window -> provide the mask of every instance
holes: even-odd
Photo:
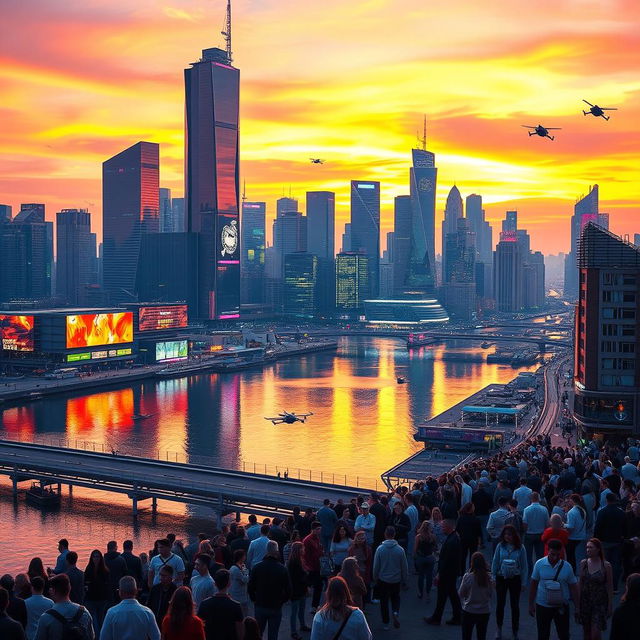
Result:
[[[622,319],[635,319],[636,315],[636,313],[634,309],[622,309]]]
[[[618,334],[618,325],[612,324],[603,324],[602,327],[602,335],[605,336],[617,336]]]
[[[601,375],[601,384],[604,386],[634,386],[634,376],[630,375],[623,375],[619,376],[611,375]]]
[[[613,358],[603,358],[602,361],[602,368],[605,369],[612,369],[616,368],[615,365],[615,359]]]
[[[622,330],[621,335],[624,336],[628,336],[632,337],[635,336],[635,326],[633,325],[622,325]]]
[[[635,303],[636,301],[636,295],[633,293],[624,293],[623,296],[623,302],[628,303]]]
[[[619,285],[620,281],[620,276],[621,275],[609,272],[605,272],[602,276],[602,280],[603,284],[608,285]]]
[[[614,317],[614,311],[616,311],[612,308],[607,307],[602,309],[602,317],[605,319],[613,319]]]
[[[620,368],[624,370],[635,370],[635,360],[631,359],[621,359],[620,362],[621,366]]]
[[[616,343],[611,341],[605,340],[604,339],[601,343],[601,352],[608,353],[612,353],[616,352]]]
[[[620,344],[620,351],[623,353],[635,353],[635,343],[631,342],[623,342],[621,343]]]
[[[636,278],[634,274],[624,274],[622,284],[625,285],[635,285],[636,283]]]

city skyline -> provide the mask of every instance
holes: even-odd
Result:
[[[406,12],[391,12],[388,2],[323,3],[322,7],[301,6],[288,0],[234,3],[234,64],[243,70],[241,93],[241,177],[247,181],[249,198],[267,202],[268,222],[274,215],[274,200],[290,186],[299,199],[308,190],[336,191],[336,234],[348,219],[349,181],[355,178],[381,181],[381,234],[392,229],[393,198],[406,192],[407,155],[427,110],[429,144],[439,159],[436,225],[441,221],[447,191],[456,183],[462,194],[481,193],[489,221],[494,225],[508,209],[518,209],[535,245],[551,253],[567,250],[572,203],[596,181],[603,186],[602,208],[612,214],[612,231],[633,234],[639,188],[633,178],[633,145],[640,140],[640,105],[634,57],[630,55],[640,10],[627,0],[616,2],[617,12],[577,0],[557,9],[542,36],[516,8],[498,0],[487,9],[456,1],[443,10],[408,1]],[[7,91],[0,145],[1,200],[17,208],[20,202],[46,202],[49,219],[62,208],[84,207],[99,220],[99,165],[105,159],[141,139],[161,143],[161,183],[179,197],[183,191],[183,98],[180,74],[197,49],[220,45],[225,3],[180,2],[180,9],[147,0],[132,9],[122,3],[69,4],[54,8],[43,3],[39,13],[13,6],[5,12],[9,36],[0,45],[0,73]],[[541,122],[564,127],[555,142],[527,138],[518,125]],[[581,98],[619,107],[610,123],[581,116]],[[395,38],[392,33],[417,34],[428,27],[431,38]],[[311,166],[307,157],[320,155],[327,163]],[[265,57],[263,49],[276,40],[280,45]],[[543,0],[535,4],[541,12],[553,4]],[[544,235],[554,225],[552,243]],[[63,39],[73,42],[73,50],[64,47]],[[111,42],[126,42],[128,46],[112,47]],[[64,96],[51,89],[63,86]],[[296,50],[295,60],[284,52]],[[82,59],[74,54],[83,45]]]

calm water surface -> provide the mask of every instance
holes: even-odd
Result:
[[[168,380],[148,380],[129,386],[90,393],[55,396],[19,407],[7,406],[0,413],[0,435],[38,441],[65,437],[72,446],[90,443],[138,455],[176,459],[207,456],[218,466],[262,472],[289,469],[289,474],[332,481],[356,483],[371,487],[380,474],[421,447],[412,438],[416,423],[443,411],[489,383],[510,381],[522,369],[454,359],[465,353],[476,358],[488,352],[463,342],[407,352],[402,341],[389,338],[342,338],[339,350],[280,361],[262,370],[252,370],[231,374],[208,374]],[[14,505],[7,480],[0,480],[0,572],[22,570],[30,557],[41,554],[47,563],[55,558],[55,543],[62,534],[70,538],[82,565],[93,546],[103,547],[108,539],[122,540],[131,537],[143,551],[156,536],[172,531],[182,537],[207,528],[210,515],[206,509],[162,502],[157,517],[143,511],[134,530],[128,501],[124,496],[76,489],[72,497],[65,494],[60,512],[44,514],[20,500]],[[263,418],[283,410],[315,413],[305,424],[274,426]],[[153,414],[145,421],[132,421],[132,414]],[[396,384],[397,375],[407,377],[406,385]]]

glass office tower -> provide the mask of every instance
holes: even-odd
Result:
[[[380,225],[380,183],[375,181],[359,181],[353,180],[351,184],[351,251],[365,253],[368,257],[369,283],[370,296],[374,298],[378,296],[379,290]]]

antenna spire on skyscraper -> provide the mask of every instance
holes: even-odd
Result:
[[[220,33],[225,37],[225,46],[228,59],[229,63],[233,62],[232,61],[231,36],[231,0],[227,0],[227,4],[225,26],[225,30]]]
[[[426,125],[427,123],[426,114],[424,115],[423,128],[423,136],[421,140],[422,144],[422,150],[426,151]]]

